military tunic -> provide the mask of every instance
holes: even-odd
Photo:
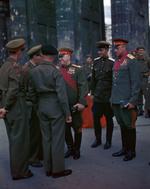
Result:
[[[30,128],[30,143],[29,158],[29,162],[32,163],[39,163],[39,157],[42,156],[42,141],[40,127],[39,119],[37,115],[36,104],[34,104],[34,106],[28,97],[29,96],[27,92],[27,101],[28,113],[28,117]],[[30,70],[34,68],[36,65],[30,61],[26,63],[24,63],[26,64],[22,67],[27,70],[27,76],[25,77],[28,77],[28,81],[27,85],[29,82],[30,76],[29,74]]]
[[[114,63],[114,61],[107,56],[108,57],[103,58],[97,57],[99,58],[94,59],[94,63],[91,82],[90,84],[91,88],[91,95],[94,95],[94,101],[92,111],[93,109],[94,124],[95,136],[101,140],[101,128],[100,119],[103,115],[104,114],[106,118],[107,126],[106,138],[111,142],[113,127],[114,127],[112,118],[113,116],[113,112],[110,103],[111,92],[112,86],[112,70]]]
[[[39,117],[42,136],[44,156],[45,169],[48,172],[52,171],[54,173],[60,172],[65,170],[64,155],[65,128],[65,117],[71,116],[70,115],[69,107],[66,92],[65,85],[63,77],[59,70],[52,63],[47,61],[43,61],[42,63],[30,71],[31,79],[31,83],[29,93],[30,91],[30,96],[33,100],[33,102],[36,102],[36,93],[38,96],[38,115]]]
[[[115,117],[116,117],[117,121],[121,128],[122,144],[123,149],[126,151],[130,151],[131,150],[135,155],[136,134],[135,124],[137,116],[136,115],[136,108],[138,97],[141,87],[141,77],[138,62],[132,55],[128,54],[120,65],[117,71],[113,70],[113,81],[111,97],[111,101]],[[131,109],[126,108],[121,104],[125,103],[127,104],[128,102],[135,106],[135,108],[131,108]]]
[[[66,84],[66,88],[69,104],[70,108],[79,103],[85,106],[87,105],[86,100],[86,99],[88,92],[88,85],[84,71],[81,67],[73,64],[69,64],[64,68],[77,84],[77,91],[71,87],[68,83],[69,82],[65,82]],[[72,122],[70,123],[66,123],[66,143],[72,146],[73,148],[73,140],[71,132],[71,127],[73,127],[75,134],[75,148],[79,150],[80,149],[81,141],[81,133],[82,121],[81,112],[79,111],[75,111],[77,112],[72,113]]]
[[[15,60],[9,57],[4,65],[1,67],[0,72],[1,78],[0,85],[0,89],[2,92],[3,96],[2,103],[4,108],[8,111],[4,119],[7,131],[7,133],[9,140],[10,164],[12,177],[20,177],[28,174],[28,170],[29,140],[29,128],[27,120],[27,110],[25,94],[26,89],[24,77],[23,78],[24,73],[20,67]]]

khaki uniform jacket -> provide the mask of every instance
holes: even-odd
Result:
[[[122,101],[129,100],[130,103],[134,105],[137,105],[137,101],[138,97],[141,87],[141,76],[139,67],[137,59],[135,59],[132,55],[128,54],[127,56],[121,64],[119,68],[116,72],[113,69],[113,81],[111,97],[111,103],[116,104],[120,104],[121,102]]]
[[[30,71],[31,80],[30,91],[29,89],[31,100],[32,98],[34,102],[36,101],[35,97],[36,92],[40,98],[41,95],[53,94],[56,94],[61,107],[66,117],[70,116],[69,106],[68,103],[65,85],[64,79],[62,73],[56,67],[53,63],[46,61],[41,62],[38,66],[34,68]],[[34,89],[36,89],[36,91],[35,93]],[[32,87],[33,84],[33,89]]]

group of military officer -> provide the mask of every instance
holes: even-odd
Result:
[[[25,47],[25,39],[16,39],[7,43],[6,46],[10,54],[7,60],[0,70],[1,77],[0,88],[1,105],[0,112],[0,117],[4,119],[7,131],[9,141],[10,163],[12,179],[15,180],[30,178],[34,175],[29,169],[29,165],[36,167],[43,167],[39,160],[43,157],[45,166],[46,176],[51,176],[54,178],[70,175],[72,171],[71,169],[65,170],[64,153],[64,146],[65,138],[68,150],[65,157],[72,155],[74,159],[80,159],[80,150],[82,135],[82,124],[81,111],[87,106],[86,99],[88,92],[88,85],[84,71],[78,66],[71,64],[71,55],[74,51],[66,47],[62,47],[57,50],[53,45],[39,45],[34,47],[27,52],[30,58],[30,60],[22,68],[17,62],[22,58]],[[54,61],[59,52],[59,58],[62,66],[58,69],[54,64]],[[71,131],[71,126],[74,130],[74,142]],[[42,139],[42,146],[41,143],[41,137]]]
[[[40,156],[43,156],[44,160],[46,175],[55,178],[70,175],[72,170],[65,170],[64,158],[71,156],[75,159],[79,159],[82,136],[82,122],[81,111],[87,106],[86,99],[89,90],[85,72],[81,67],[71,63],[71,57],[73,50],[66,47],[61,47],[57,49],[51,45],[38,45],[29,50],[28,54],[31,60],[22,67],[17,62],[22,58],[25,47],[25,43],[24,39],[16,39],[7,43],[6,46],[10,54],[5,64],[1,67],[0,72],[1,77],[0,86],[1,102],[0,117],[4,119],[9,140],[10,160],[12,179],[15,180],[28,178],[34,175],[29,169],[28,165],[39,167],[43,166],[40,162]],[[90,83],[93,116],[94,120],[94,128],[96,140],[91,147],[96,147],[102,143],[101,138],[101,128],[100,119],[104,113],[106,119],[107,127],[105,149],[111,148],[112,135],[114,125],[113,122],[114,114],[121,128],[122,144],[122,148],[119,152],[113,153],[113,156],[121,156],[125,154],[124,161],[128,161],[132,159],[136,156],[135,146],[136,142],[136,132],[135,125],[137,108],[136,110],[137,101],[141,87],[141,78],[138,62],[132,55],[127,53],[126,48],[128,41],[123,39],[113,39],[117,59],[116,62],[108,57],[109,43],[102,41],[97,41],[97,48],[99,57],[92,63],[93,69]],[[58,55],[61,66],[60,68],[54,65],[55,57]],[[64,157],[64,140],[68,149]],[[71,128],[73,128],[74,134],[73,138]]]

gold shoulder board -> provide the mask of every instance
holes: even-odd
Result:
[[[135,57],[133,55],[129,54],[126,56],[131,59],[134,59]]]
[[[71,65],[74,67],[81,68],[81,66],[73,64]]]

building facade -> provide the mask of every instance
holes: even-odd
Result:
[[[78,64],[82,64],[85,60],[85,54],[91,53],[94,58],[97,54],[96,47],[96,41],[101,40],[105,38],[104,17],[103,0],[60,0],[6,0],[0,0],[0,42],[0,51],[3,52],[0,56],[0,62],[1,66],[5,61],[7,56],[7,51],[5,45],[9,40],[21,37],[26,40],[26,46],[27,50],[36,45],[41,44],[53,44],[55,47],[66,46],[73,49],[75,51],[72,58],[74,63]],[[25,52],[23,60],[19,63],[23,64],[29,59]]]

